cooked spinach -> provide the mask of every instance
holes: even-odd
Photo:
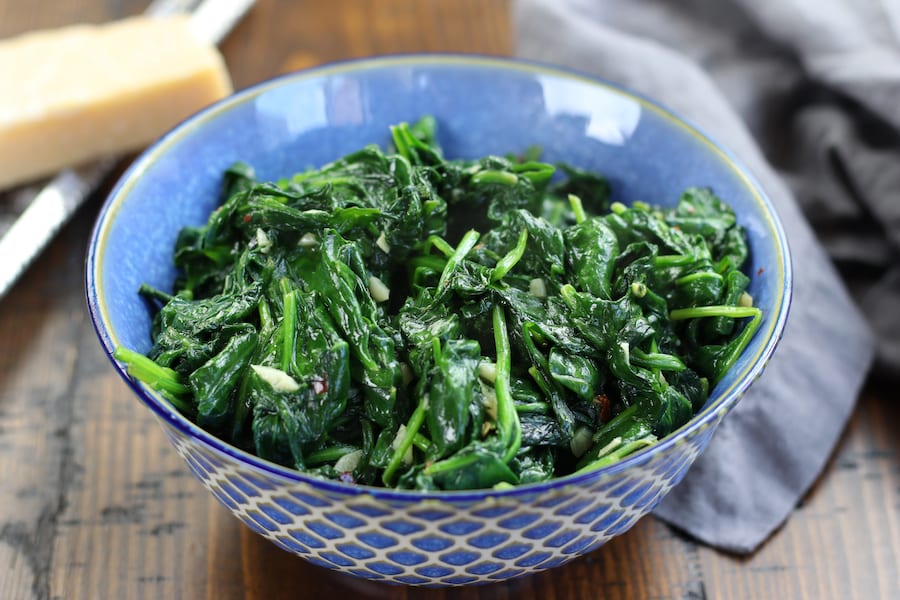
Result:
[[[435,120],[428,118],[391,127],[392,151],[369,146],[327,165],[275,182],[257,182],[249,165],[237,164],[224,174],[223,201],[202,227],[186,227],[178,237],[173,257],[180,274],[172,294],[143,285],[140,292],[153,307],[152,347],[146,357],[121,347],[114,354],[139,378],[206,430],[260,457],[320,476],[367,484],[427,490],[480,488],[528,483],[608,465],[680,428],[704,405],[709,391],[737,360],[760,323],[761,314],[746,291],[750,279],[741,270],[749,255],[744,233],[731,208],[708,189],[685,190],[674,208],[610,202],[610,184],[601,176],[536,160],[491,156],[475,160],[446,160],[436,142]]]

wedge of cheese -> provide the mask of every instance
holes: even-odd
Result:
[[[190,30],[187,16],[159,18],[136,17],[104,25],[78,25],[59,29],[29,33],[0,42],[0,189],[21,183],[99,158],[138,150],[196,111],[232,92],[232,85],[222,58],[215,47],[198,40]]]

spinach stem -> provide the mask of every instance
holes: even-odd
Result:
[[[420,433],[417,432],[413,438],[413,445],[417,448],[423,452],[427,452],[431,446],[431,441],[426,437]]]
[[[573,285],[567,283],[561,286],[560,287],[560,295],[565,303],[569,308],[574,310],[577,305],[576,291]]]
[[[527,229],[523,228],[519,235],[516,246],[511,250],[500,260],[492,271],[490,279],[492,283],[500,280],[519,262],[524,254],[527,245],[528,233]]]
[[[258,310],[260,321],[260,332],[268,332],[274,330],[274,323],[268,302],[263,298],[261,298],[259,303]]]
[[[144,283],[139,286],[138,293],[146,298],[156,299],[164,304],[169,302],[173,297],[172,295],[162,291],[157,288]]]
[[[629,420],[637,412],[638,404],[631,404],[603,425],[593,436],[594,441],[597,442],[607,433],[616,429],[623,423]]]
[[[690,265],[698,260],[694,255],[680,255],[668,255],[656,256],[653,260],[654,267],[664,268],[669,267]]]
[[[532,413],[545,414],[549,414],[549,404],[542,402],[530,402],[526,403],[515,404],[516,412],[520,414],[527,414]]]
[[[688,367],[676,356],[670,354],[655,352],[644,352],[639,348],[633,346],[630,350],[631,362],[638,366],[655,370],[682,371]]]
[[[449,258],[442,272],[439,280],[435,297],[435,302],[446,291],[455,272],[478,241],[480,233],[474,230],[469,230],[460,241],[453,253]]]
[[[574,194],[568,194],[568,200],[575,217],[576,223],[583,223],[587,218],[581,198]]]
[[[295,291],[290,289],[290,284],[283,278],[280,283],[283,293],[283,316],[281,332],[282,344],[280,358],[280,367],[283,372],[288,373],[293,359],[295,348],[295,336],[297,328],[297,305]]]
[[[521,426],[511,393],[510,384],[511,362],[511,348],[507,331],[505,311],[499,303],[494,303],[492,317],[496,350],[496,378],[494,384],[497,403],[497,416],[502,438],[507,451],[504,455],[504,461],[508,463],[517,453],[521,445]]]
[[[518,182],[518,178],[515,174],[506,171],[488,170],[481,170],[471,177],[471,183],[492,183],[507,186],[513,186]]]
[[[428,254],[432,246],[446,257],[450,257],[454,251],[454,247],[445,240],[439,236],[435,235],[430,235],[425,242],[422,249],[422,254]]]
[[[411,156],[410,147],[408,143],[408,138],[403,134],[408,134],[408,128],[405,123],[396,125],[390,127],[393,142],[398,154],[411,161]]]
[[[358,450],[355,446],[342,444],[321,449],[313,452],[306,456],[304,461],[307,466],[312,466],[334,462],[345,455]]]
[[[426,255],[421,256],[415,256],[409,262],[411,269],[426,268],[435,272],[442,272],[447,263],[447,260],[438,256]]]
[[[650,446],[656,443],[657,439],[654,435],[649,434],[641,438],[622,444],[616,446],[595,460],[578,469],[575,473],[579,474],[593,471],[617,462],[640,449]]]
[[[388,465],[385,469],[382,475],[382,481],[386,486],[390,486],[395,472],[399,467],[402,462],[405,455],[415,442],[415,437],[424,421],[428,403],[427,397],[423,397],[420,401],[407,422],[403,438],[396,446]]]
[[[761,309],[754,307],[748,307],[724,305],[717,305],[715,306],[704,306],[675,309],[671,311],[669,316],[671,320],[683,320],[692,318],[709,317],[729,317],[734,318],[757,317],[761,317]]]
[[[762,313],[760,309],[752,307],[747,307],[755,312],[752,319],[735,339],[730,342],[731,350],[729,354],[717,365],[715,376],[715,381],[718,382],[734,364],[741,355],[761,323]]]
[[[675,280],[675,285],[684,285],[698,280],[709,279],[722,280],[723,278],[721,275],[712,271],[701,271],[686,275]]]
[[[423,470],[423,474],[430,476],[446,472],[464,468],[474,463],[479,459],[478,455],[471,453],[472,454],[455,455],[447,459],[435,462],[428,466]]]
[[[190,392],[190,388],[182,382],[180,375],[175,370],[159,365],[146,356],[120,346],[114,350],[113,357],[126,364],[128,374],[143,382],[152,388],[161,392],[166,392],[176,395],[186,394]]]
[[[196,414],[195,408],[186,401],[171,393],[165,390],[156,390],[179,411],[193,418]]]

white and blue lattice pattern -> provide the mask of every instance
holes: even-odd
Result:
[[[575,485],[560,484],[531,491],[526,488],[501,492],[486,490],[463,494],[430,495],[402,493],[315,480],[293,481],[259,469],[164,424],[168,436],[195,475],[242,522],[283,549],[320,566],[372,580],[426,586],[450,586],[499,581],[558,566],[595,549],[613,537],[627,531],[683,477],[689,465],[706,446],[717,421],[642,462],[610,476],[599,472],[597,477]]]

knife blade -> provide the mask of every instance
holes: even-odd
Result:
[[[16,193],[19,198],[33,198],[0,239],[0,299],[4,296],[21,275],[78,209],[115,168],[120,159],[110,158],[81,167],[62,171],[41,188],[27,188]],[[144,12],[150,16],[163,16],[179,13],[190,13],[190,28],[200,40],[214,44],[219,43],[251,8],[256,0],[154,0]]]

